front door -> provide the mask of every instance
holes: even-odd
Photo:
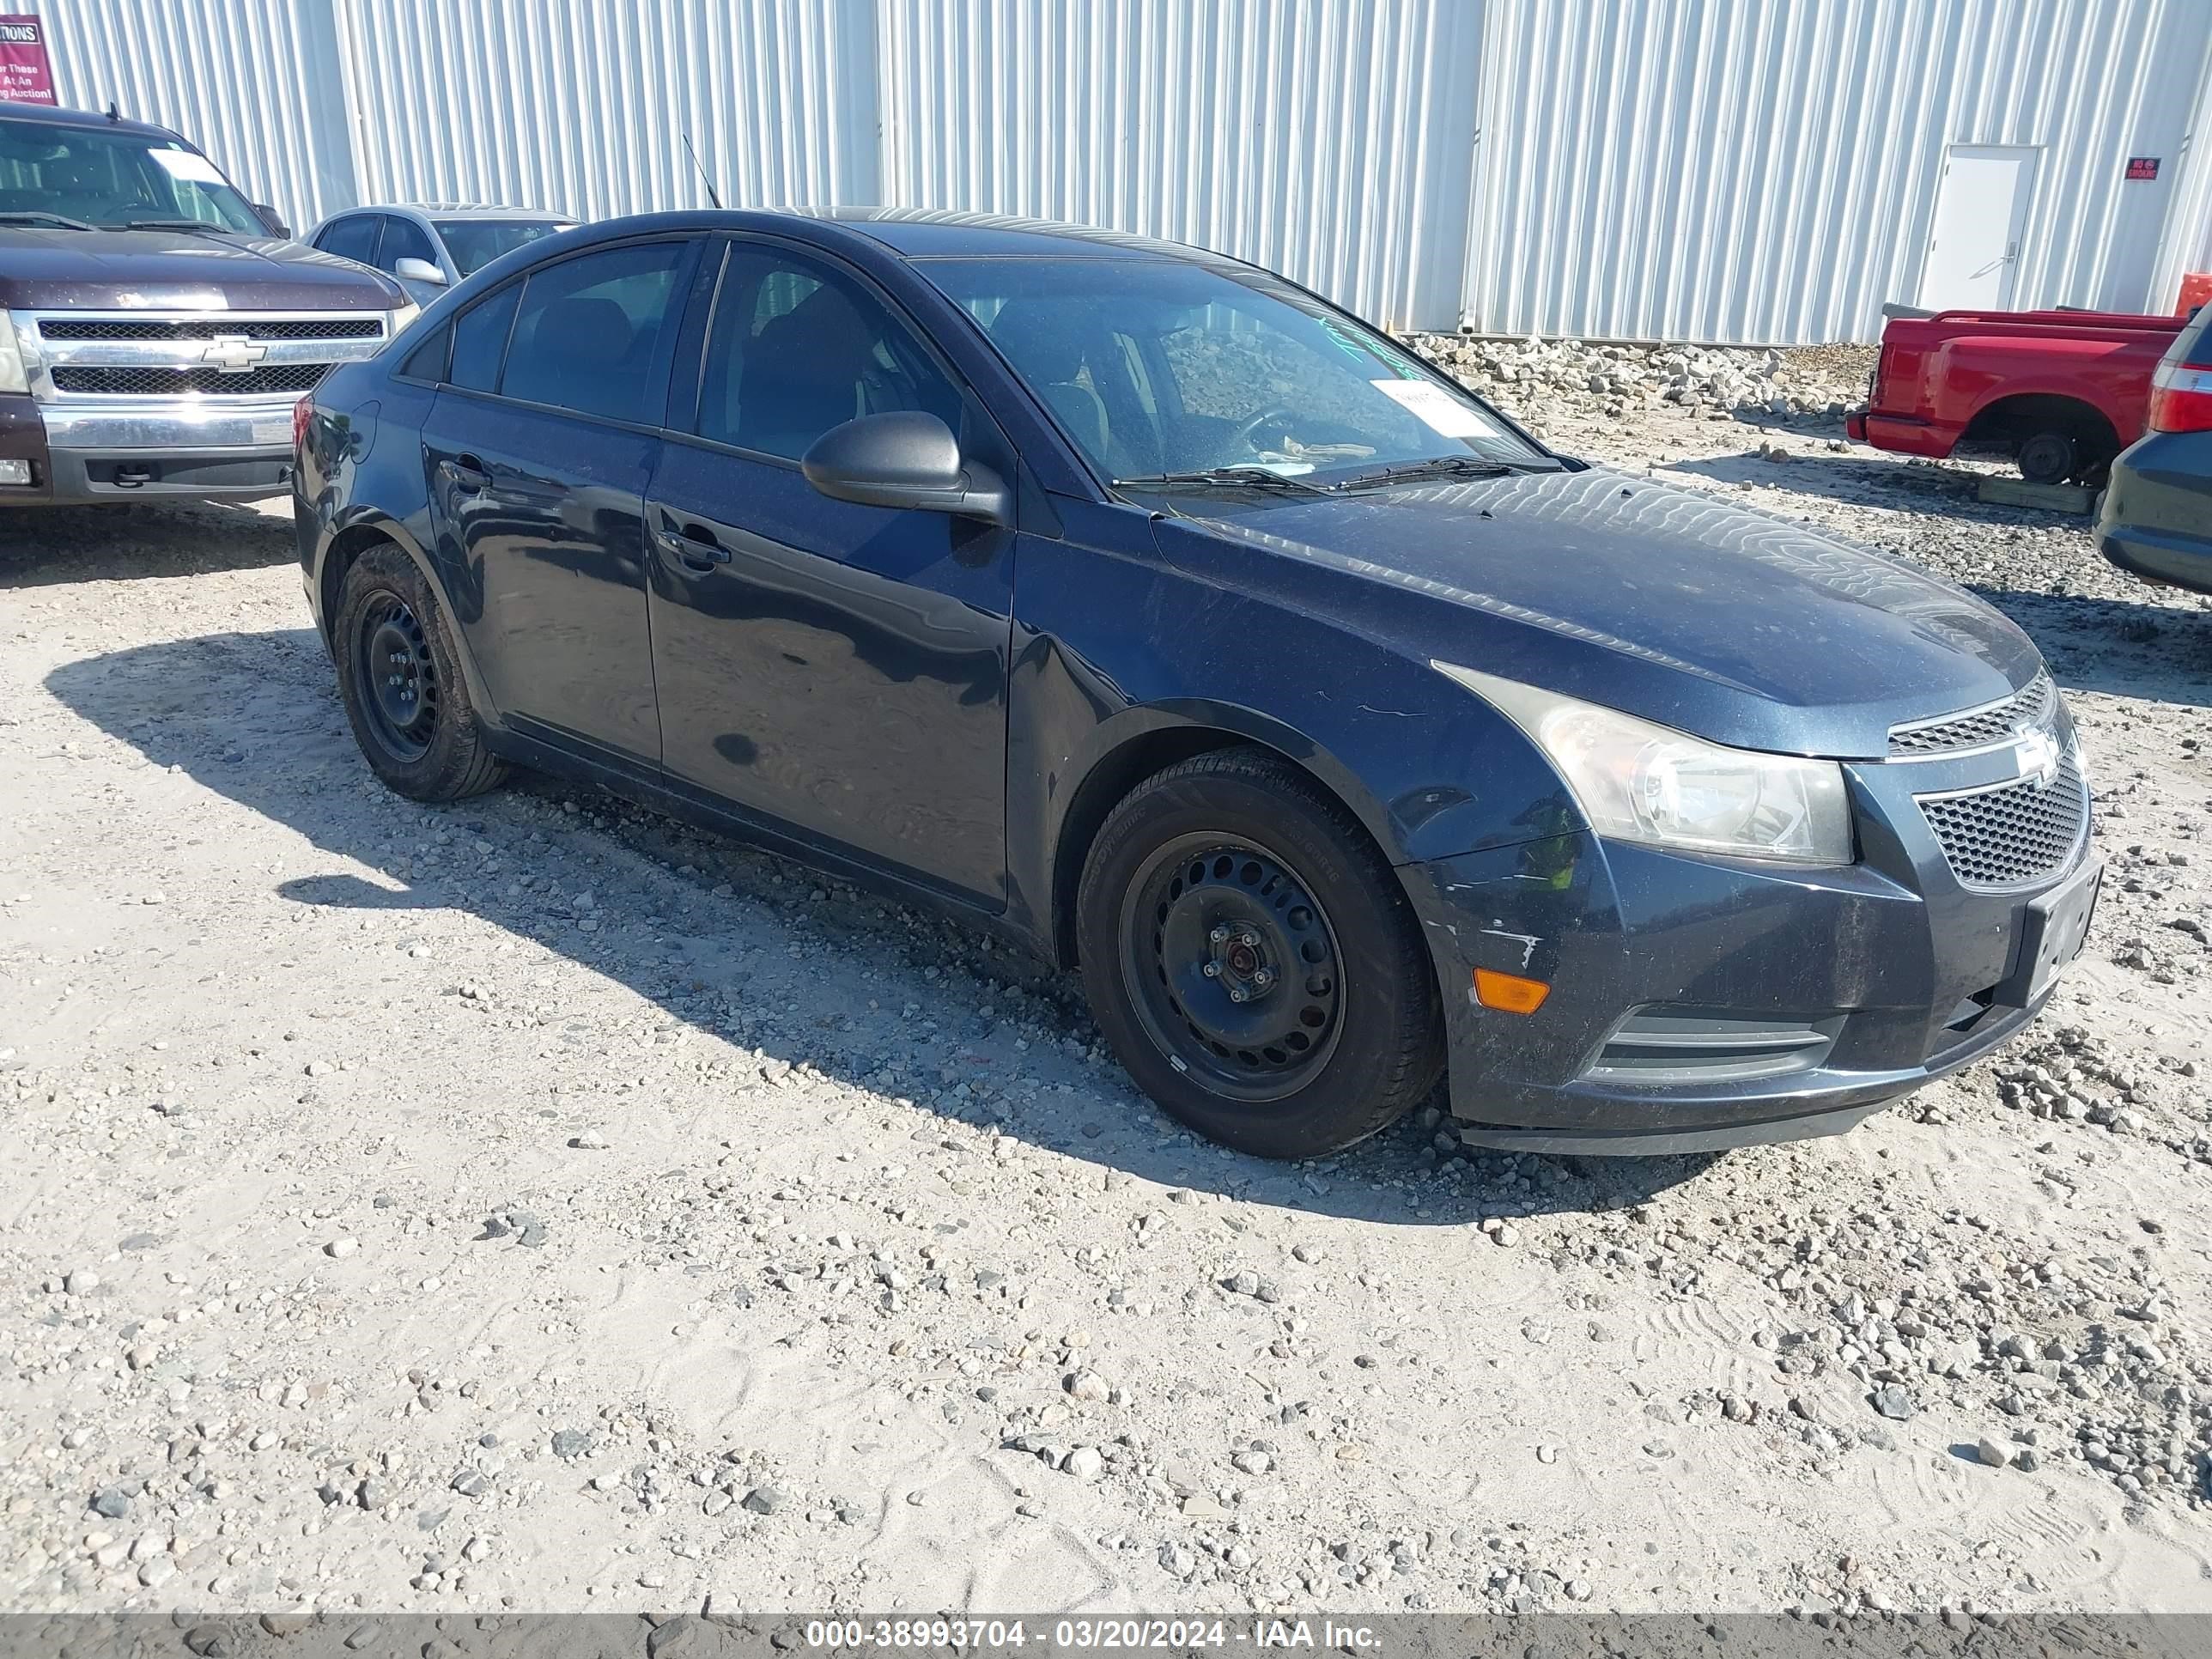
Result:
[[[672,337],[694,243],[669,240],[617,246],[539,268],[490,295],[457,319],[448,371],[422,434],[434,526],[461,625],[498,713],[515,730],[601,759],[658,767],[659,739],[648,629],[644,494],[658,456]]]
[[[1951,145],[1948,152],[1937,199],[1935,228],[1923,266],[1918,304],[1929,309],[2004,310],[2013,305],[2021,246],[2030,203],[2037,149],[2026,146]]]
[[[744,239],[728,244],[690,434],[669,436],[646,506],[653,543],[650,614],[666,772],[672,785],[798,830],[830,848],[892,866],[997,909],[1004,901],[1006,725],[1013,540],[1012,532],[942,514],[879,508],[829,499],[805,482],[797,459],[823,431],[864,414],[921,409],[945,417],[971,454],[1012,476],[1012,459],[997,429],[890,307],[852,271],[776,242]]]

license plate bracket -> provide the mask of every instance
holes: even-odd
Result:
[[[2024,907],[2017,964],[1996,999],[2013,1006],[2032,1006],[2040,1000],[2084,947],[2100,891],[2103,863],[2100,860],[2087,866],[2063,886],[2037,898]]]

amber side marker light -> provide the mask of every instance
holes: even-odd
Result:
[[[1476,999],[1482,1006],[1502,1012],[1524,1015],[1534,1013],[1547,1000],[1550,987],[1543,981],[1483,968],[1474,969],[1474,988]]]

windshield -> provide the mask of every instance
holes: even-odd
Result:
[[[1383,337],[1264,274],[1155,260],[921,261],[917,268],[967,311],[1097,469],[1116,482],[1177,481],[1227,468],[1266,483],[1266,474],[1327,486],[1408,468],[1556,464],[1517,436],[1486,405]]]
[[[173,140],[128,132],[0,119],[0,215],[48,215],[110,229],[140,222],[190,222],[262,237],[269,233],[249,204],[205,157]]]
[[[434,222],[459,275],[465,277],[500,257],[567,228],[561,223],[541,220],[494,220],[471,219]]]

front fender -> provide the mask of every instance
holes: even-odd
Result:
[[[1521,731],[1496,709],[1432,668],[1329,616],[1194,578],[1170,567],[1087,553],[1079,546],[1024,542],[1009,730],[1009,911],[1050,938],[1096,824],[1146,773],[1224,736],[1268,746],[1308,770],[1356,815],[1390,864],[1401,866],[1559,835],[1583,827],[1582,817],[1557,774]]]

